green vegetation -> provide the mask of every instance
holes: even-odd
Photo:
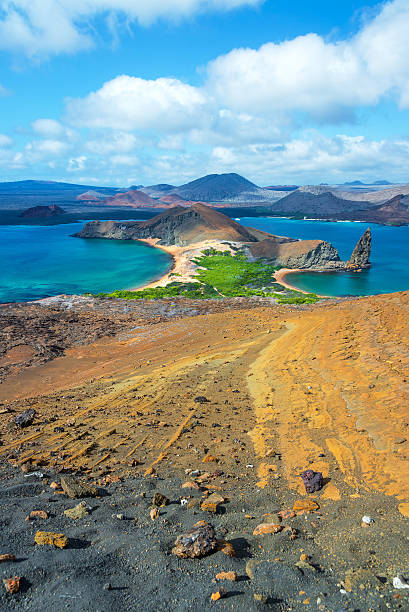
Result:
[[[261,261],[249,262],[242,250],[237,249],[233,255],[228,251],[218,251],[214,249],[208,249],[202,252],[201,256],[192,261],[200,267],[194,281],[185,283],[174,281],[166,286],[135,291],[117,290],[111,293],[98,293],[95,297],[106,298],[113,297],[130,300],[139,299],[153,299],[176,298],[181,297],[195,299],[202,299],[232,297],[248,297],[252,296],[269,297],[277,299],[279,304],[308,304],[315,303],[319,298],[314,294],[304,294],[294,291],[289,291],[273,280],[273,274],[278,268]],[[172,276],[178,276],[174,272]]]

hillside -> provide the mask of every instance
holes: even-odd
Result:
[[[160,205],[160,203],[143,192],[139,190],[132,190],[123,193],[119,193],[112,197],[108,198],[103,201],[103,206],[118,207],[147,208],[153,208],[164,207],[164,204]]]
[[[56,205],[52,205],[48,206],[40,206],[32,207],[22,212],[19,216],[23,218],[36,219],[48,218],[64,214],[66,211],[60,207]]]
[[[319,187],[314,190],[299,189],[288,195],[277,202],[272,208],[273,212],[287,215],[300,216],[304,216],[316,218],[332,218],[349,211],[366,209],[371,206],[366,202],[352,202],[339,197],[322,187]]]
[[[377,223],[386,225],[399,226],[409,224],[409,197],[400,194],[383,204],[369,210],[360,211],[356,211],[352,219],[353,220]]]
[[[178,187],[173,191],[184,199],[197,201],[201,200],[205,202],[213,202],[226,199],[230,199],[240,195],[244,192],[249,193],[258,193],[259,189],[255,184],[235,173],[229,174],[214,174],[203,177]]]

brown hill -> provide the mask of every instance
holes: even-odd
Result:
[[[183,246],[207,240],[227,240],[237,242],[254,242],[258,240],[247,229],[228,217],[203,204],[195,203],[189,208],[176,206],[164,212],[145,222],[98,222],[94,221],[86,224],[84,228],[77,236],[85,238],[100,237],[123,239],[134,239],[159,238],[162,244]]]
[[[395,226],[399,226],[409,224],[409,197],[399,194],[385,203],[370,210],[358,211],[354,214],[353,220],[357,220]]]
[[[105,199],[104,205],[112,207],[121,207],[144,208],[156,208],[163,207],[161,203],[139,190],[132,190],[118,194],[112,197]]]

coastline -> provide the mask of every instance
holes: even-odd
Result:
[[[283,268],[274,273],[274,278],[276,282],[280,284],[286,288],[307,295],[311,292],[303,290],[292,285],[285,280],[290,274],[304,272],[308,272],[311,270],[299,269],[293,269]],[[329,298],[332,296],[321,295],[315,294],[320,298]]]

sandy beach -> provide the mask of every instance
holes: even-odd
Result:
[[[279,270],[274,274],[275,281],[280,284],[286,288],[292,290],[296,291],[300,293],[308,295],[309,292],[305,291],[290,284],[286,281],[286,277],[291,274],[298,272],[305,272],[309,270],[297,269],[289,269],[283,268]],[[321,298],[326,298],[331,296],[317,295]]]
[[[200,256],[203,250],[211,248],[224,251],[228,250],[231,251],[228,244],[215,240],[209,240],[200,242],[187,246],[166,246],[159,244],[159,239],[141,239],[140,241],[153,247],[161,249],[169,254],[173,257],[173,267],[162,277],[143,286],[133,287],[132,290],[137,290],[158,287],[164,287],[169,283],[176,280],[179,282],[192,282],[197,271],[198,267],[192,260]],[[241,245],[238,243],[228,242],[236,247]]]

